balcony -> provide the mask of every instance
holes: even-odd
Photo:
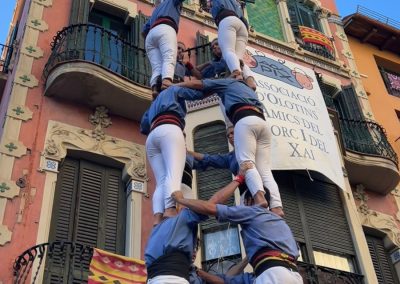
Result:
[[[89,271],[88,267],[94,250],[89,246],[70,242],[66,242],[56,241],[58,242],[40,244],[30,248],[22,253],[15,261],[13,266],[14,284],[35,283],[87,283],[87,280]]]
[[[400,97],[400,74],[393,72],[387,70],[382,67],[379,67],[380,72],[385,84],[388,93],[393,96]]]
[[[52,52],[45,67],[43,75],[46,80],[45,91],[46,96],[58,98],[71,101],[91,107],[102,105],[106,106],[112,113],[130,119],[139,120],[151,102],[151,95],[148,86],[151,72],[151,68],[144,50],[120,38],[112,32],[93,24],[77,24],[65,28],[57,33],[52,44]]]
[[[9,71],[9,67],[13,50],[14,49],[10,46],[0,44],[0,102],[2,96],[7,79],[7,75]]]
[[[93,253],[93,248],[89,246],[71,242],[56,241],[56,242],[40,244],[29,248],[16,258],[13,266],[14,284],[37,283],[87,283],[89,272],[89,266]],[[298,267],[305,284],[328,283],[355,283],[353,284],[363,283],[363,276],[358,274],[338,270],[306,263],[299,261]]]
[[[315,265],[302,262],[298,262],[299,272],[302,276],[304,284],[315,284],[332,283],[343,284],[347,283],[352,284],[360,284],[364,283],[362,275],[343,271],[330,268],[322,266]]]
[[[332,40],[322,33],[317,30],[304,26],[298,26],[293,29],[297,40],[301,48],[315,54],[331,60],[335,60],[334,46],[333,45]]]
[[[379,124],[369,121],[363,121],[340,119],[340,127],[343,140],[346,150],[345,161],[345,165],[348,172],[349,179],[352,184],[358,184],[362,183],[365,187],[372,191],[382,194],[387,194],[396,187],[400,179],[398,168],[398,158],[396,153],[388,141],[385,131]]]

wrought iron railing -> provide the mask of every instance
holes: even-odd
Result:
[[[37,283],[42,276],[39,274],[44,271],[42,283],[87,283],[88,272],[88,268],[93,252],[92,247],[76,243],[57,241],[56,242],[40,244],[32,247],[23,252],[15,261],[13,267],[14,279],[13,284]]]
[[[0,45],[0,72],[3,73],[8,73],[9,69],[9,67],[13,50],[13,48],[14,47],[1,44]]]
[[[393,27],[397,29],[400,29],[400,22],[397,21],[387,17],[374,11],[359,5],[358,4],[356,13],[359,14],[363,15],[383,23]]]
[[[299,272],[302,276],[304,284],[323,284],[327,283],[346,284],[360,284],[364,283],[363,280],[363,275],[348,272],[326,267],[322,266],[315,265],[302,262],[298,263]]]
[[[340,118],[341,131],[346,149],[349,150],[365,154],[373,155],[389,159],[398,165],[398,158],[396,153],[388,141],[385,131],[380,125],[374,122],[370,121],[351,120],[347,119]]]
[[[313,53],[331,60],[335,60],[335,56],[333,52],[330,51],[324,46],[312,43],[300,43],[300,46],[304,49]]]
[[[151,69],[150,64],[146,56],[145,50],[119,37],[111,31],[99,26],[92,24],[75,24],[67,27],[57,33],[52,43],[52,52],[44,70],[44,76],[46,79],[54,67],[61,63],[72,61],[81,61],[90,62],[96,64],[143,86],[148,86],[151,73]]]

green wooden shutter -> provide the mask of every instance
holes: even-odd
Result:
[[[274,177],[279,186],[281,197],[283,204],[285,215],[285,219],[287,223],[291,229],[293,234],[298,241],[305,242],[304,237],[303,224],[302,226],[301,216],[299,212],[299,207],[298,203],[299,199],[295,190],[293,177],[291,172],[285,171],[280,171],[278,172],[274,172]]]
[[[60,170],[60,174],[57,184],[49,241],[69,241],[100,248],[115,253],[123,254],[124,250],[126,207],[124,190],[120,170],[105,167],[86,161],[66,158]],[[51,281],[45,283],[70,283],[73,279],[74,283],[81,283],[87,277],[87,273],[82,274],[82,267],[87,270],[89,263],[88,259],[82,260],[74,258],[68,259],[59,255],[50,259],[46,264],[47,270],[51,273],[45,278]],[[65,255],[71,255],[68,250]]]
[[[90,6],[90,1],[88,0],[73,0],[72,2],[70,18],[70,25],[75,24],[83,23],[87,23],[88,19],[89,12]]]
[[[360,120],[364,120],[361,107],[356,94],[352,85],[350,85],[342,87],[342,92],[340,92],[338,96],[335,100],[336,108],[338,110],[339,114],[340,117],[345,119]]]
[[[221,123],[214,124],[201,126],[194,132],[194,150],[200,153],[217,154],[228,153],[229,151],[226,135],[225,124]],[[209,169],[206,171],[196,171],[197,177],[197,182],[198,198],[202,200],[208,200],[214,193],[232,180],[232,175],[230,171],[226,169]],[[214,217],[208,221],[202,224],[202,228],[207,228],[216,224]],[[228,202],[233,205],[233,197]]]
[[[212,60],[212,56],[209,44],[210,43],[209,38],[209,37],[204,35],[197,31],[196,36],[197,46],[203,46],[197,49],[196,50],[196,61],[197,65],[199,65],[209,61]]]
[[[307,230],[310,237],[313,249],[321,249],[327,251],[334,251],[341,254],[354,255],[354,249],[348,223],[344,211],[338,188],[334,185],[322,182],[317,180],[311,181],[308,177],[302,176],[295,176],[296,188],[300,194],[303,206],[304,214],[307,221]]]
[[[131,67],[133,72],[127,77],[138,83],[144,85],[149,85],[149,81],[151,74],[151,66],[147,56],[144,51],[145,45],[145,40],[141,34],[142,28],[147,21],[148,17],[140,12],[134,19],[131,25],[131,43],[134,47],[138,47],[140,49],[133,49],[129,52],[133,55],[131,55],[129,63]]]
[[[396,275],[395,274],[391,260],[384,247],[383,240],[379,238],[367,235],[366,236],[369,250],[373,263],[376,275],[378,279],[379,284],[399,283]]]

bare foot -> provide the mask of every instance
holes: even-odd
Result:
[[[173,85],[172,80],[169,78],[164,78],[162,81],[161,90],[164,90]]]
[[[263,207],[268,208],[269,205],[267,199],[266,201],[264,194],[266,193],[263,191],[258,191],[253,197],[255,204]]]
[[[250,76],[245,79],[246,83],[248,86],[249,87],[255,91],[256,91],[256,86],[257,88],[255,80],[252,76]]]
[[[241,71],[239,70],[235,70],[231,73],[230,77],[235,79],[238,80],[243,80],[243,76]]]
[[[271,208],[270,211],[274,213],[283,218],[284,218],[284,212],[282,208],[283,207],[274,207],[276,208]]]

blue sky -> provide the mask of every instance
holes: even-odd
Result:
[[[361,5],[369,9],[400,22],[400,0],[336,0],[337,5],[339,12],[341,16],[345,16],[353,13],[357,10],[357,5]],[[0,17],[0,43],[4,44],[7,36],[12,15],[16,0],[1,0]],[[62,0],[56,0],[59,1],[64,1]],[[261,0],[255,0],[258,1],[263,1]]]

